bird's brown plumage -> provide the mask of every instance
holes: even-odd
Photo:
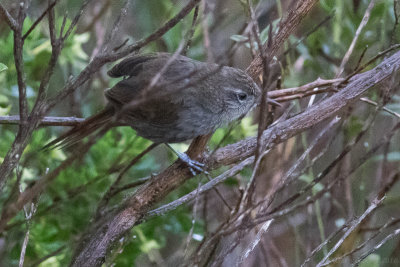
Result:
[[[126,58],[108,72],[109,76],[116,78],[123,77],[123,79],[110,89],[106,90],[105,95],[109,103],[103,111],[87,119],[47,145],[45,147],[58,146],[67,146],[73,144],[107,124],[110,127],[115,125],[126,124],[136,130],[138,135],[158,143],[173,143],[188,140],[211,132],[222,125],[230,122],[246,114],[254,104],[260,92],[259,88],[246,73],[238,69],[201,62],[179,55],[172,58],[170,54],[164,53],[145,55],[138,55]],[[153,84],[154,80],[157,76],[157,81]]]

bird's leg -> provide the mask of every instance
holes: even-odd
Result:
[[[201,173],[203,172],[207,174],[209,173],[202,168],[206,165],[190,158],[186,153],[184,153],[177,151],[171,147],[168,143],[165,143],[165,145],[169,148],[177,155],[179,159],[185,163],[189,168],[191,172],[193,175],[197,175],[196,170],[200,172]]]

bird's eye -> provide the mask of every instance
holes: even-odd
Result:
[[[238,100],[241,102],[246,100],[247,98],[247,94],[242,92],[240,93],[238,93],[237,96]]]

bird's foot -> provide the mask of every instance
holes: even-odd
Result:
[[[198,173],[203,173],[208,174],[208,172],[203,169],[205,165],[205,164],[202,163],[197,161],[190,158],[186,153],[176,152],[179,159],[186,164],[189,168],[191,172],[194,176],[197,175],[196,171],[200,172]]]

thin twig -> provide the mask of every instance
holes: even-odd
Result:
[[[362,249],[364,247],[373,239],[376,237],[395,222],[396,222],[396,220],[392,218],[391,220],[382,226],[370,237],[362,243],[355,248],[348,252],[324,263],[322,266],[326,266],[331,265],[336,262],[341,261],[346,257],[347,257]],[[384,186],[383,186],[378,194],[378,197],[384,197],[385,195],[393,186],[398,180],[400,176],[398,171],[391,177],[389,182]],[[371,254],[373,251],[375,250],[371,250]],[[348,228],[349,226],[345,227]],[[365,254],[369,255],[368,253]]]
[[[17,23],[16,21],[11,15],[3,6],[0,2],[0,12],[6,20],[7,23],[11,29],[11,30],[15,31],[17,27]]]
[[[140,40],[134,44],[133,44],[129,46],[125,49],[113,55],[116,58],[112,60],[115,60],[121,58],[131,53],[140,49],[140,48],[145,46],[151,42],[156,40],[162,36],[172,28],[186,16],[190,13],[190,11],[202,0],[191,0],[188,4],[179,11],[174,17],[169,20],[161,27],[153,33],[148,36],[145,38]]]
[[[328,261],[324,264],[321,266],[333,266],[331,265],[337,262],[342,262],[344,258],[348,257],[355,254],[355,253],[359,251],[363,248],[368,245],[368,243],[374,239],[384,230],[388,227],[389,223],[386,223],[385,225],[366,240],[356,247],[350,251],[345,253],[342,255],[336,257]]]
[[[68,117],[44,117],[39,124],[39,126],[75,126],[84,121],[85,120],[84,118]],[[13,115],[11,116],[0,116],[0,124],[5,124],[18,125],[21,123],[19,115]]]
[[[267,52],[270,57],[276,56],[277,51],[282,48],[284,43],[292,32],[296,29],[297,26],[302,20],[309,12],[312,8],[318,1],[316,0],[298,0],[300,1],[295,1],[295,3],[286,16],[279,24],[279,29],[278,34],[274,35],[274,39],[270,49],[267,48],[267,44],[262,47]],[[258,57],[254,59],[246,70],[246,71],[253,79],[257,79],[259,75],[263,70],[262,65],[263,65],[261,57]]]
[[[207,21],[207,16],[205,12],[206,10],[206,0],[201,0],[201,4],[202,10],[201,24],[203,32],[203,36],[204,48],[206,52],[207,56],[207,62],[213,63],[214,61],[215,63],[214,57],[211,46],[210,35],[209,29]]]
[[[324,266],[327,261],[332,254],[336,252],[339,247],[340,247],[350,234],[354,232],[367,217],[368,216],[377,208],[382,204],[385,197],[381,198],[378,197],[373,200],[371,204],[359,218],[355,219],[349,228],[343,235],[341,238],[322,260],[318,263],[317,267],[319,267]]]
[[[26,15],[26,7],[24,2],[20,2],[18,11],[17,20],[17,26],[14,31],[14,58],[17,75],[18,92],[19,112],[20,117],[22,122],[20,125],[20,132],[24,131],[27,126],[28,106],[27,98],[26,93],[26,74],[24,70],[23,50],[24,42],[22,38],[22,31],[23,23],[25,19]]]
[[[259,243],[261,239],[263,234],[269,230],[271,225],[274,220],[273,219],[265,222],[257,233],[254,239],[251,243],[246,249],[240,259],[239,263],[243,263],[244,261],[256,247]]]
[[[142,158],[158,145],[160,145],[157,143],[153,143],[131,160],[122,170],[119,174],[115,181],[113,183],[109,188],[107,192],[105,193],[103,197],[99,202],[96,214],[98,215],[94,217],[97,217],[101,215],[101,213],[111,198],[115,195],[117,190],[120,190],[117,187],[121,181],[123,177],[131,167],[138,163],[141,158]],[[134,183],[138,183],[137,181]]]
[[[396,44],[392,46],[391,46],[383,51],[380,52],[369,60],[364,64],[362,65],[358,68],[351,74],[348,76],[350,77],[356,74],[357,73],[361,72],[363,70],[368,66],[379,58],[386,55],[388,53],[392,51],[400,48],[400,44]],[[347,80],[348,80],[347,76],[346,79]]]
[[[58,0],[54,0],[53,2],[49,3],[49,4],[45,10],[35,21],[28,30],[22,37],[23,40],[25,40],[29,35],[36,27],[42,20],[48,12],[52,9],[53,9],[56,4]]]
[[[290,51],[296,47],[322,26],[326,23],[331,19],[332,19],[333,15],[329,15],[326,17],[320,22],[316,25],[310,30],[306,33],[305,32],[304,36],[300,39],[294,44],[290,45],[290,47],[285,50],[282,55],[284,56],[288,54]]]
[[[308,147],[292,166],[282,177],[280,180],[274,187],[271,194],[269,194],[261,201],[266,202],[264,210],[269,207],[279,193],[289,184],[296,179],[290,179],[295,171],[305,159],[309,156],[310,152],[314,149],[322,138],[326,136],[326,135],[332,128],[334,126],[340,121],[340,117],[335,117],[313,140]],[[300,175],[296,175],[297,178]]]
[[[311,252],[301,266],[302,267],[308,266],[309,261],[322,249],[328,244],[341,232],[345,229],[348,228],[348,224],[349,226],[351,222],[348,221],[333,232],[321,243]]]
[[[256,18],[255,14],[253,9],[251,0],[247,0],[247,5],[248,11],[250,15],[250,21],[253,37],[256,41],[262,62],[263,71],[261,93],[261,102],[259,108],[259,119],[257,133],[257,144],[255,154],[255,161],[256,163],[253,169],[253,173],[251,178],[247,186],[243,195],[243,203],[244,205],[246,201],[247,206],[252,200],[253,194],[255,187],[256,180],[255,180],[257,173],[259,164],[261,163],[261,159],[270,151],[268,149],[265,151],[262,150],[263,144],[261,139],[263,131],[267,128],[268,119],[272,116],[268,110],[267,99],[270,83],[269,66],[271,62],[271,57],[266,53],[262,47],[262,43],[260,39],[259,27]],[[270,25],[269,31],[269,35],[267,44],[267,48],[271,47],[273,37],[272,34],[272,25]],[[243,208],[243,205],[240,207]]]
[[[130,7],[130,2],[132,1],[126,0],[121,11],[118,16],[114,23],[114,25],[111,31],[107,37],[105,43],[104,42],[105,47],[102,49],[105,51],[109,51],[111,48],[112,41],[115,39],[116,35],[119,31],[122,23],[123,21],[126,17],[128,13],[128,11]],[[113,48],[114,53],[115,52],[128,42],[128,37],[123,44],[118,47],[120,48]]]
[[[359,58],[355,68],[353,69],[357,70],[360,66],[361,62],[363,59],[368,48],[368,45],[366,45],[361,54]]]
[[[27,206],[24,206],[24,213],[26,221],[27,228],[21,250],[19,263],[19,267],[23,267],[24,263],[25,256],[26,250],[28,244],[30,233],[31,222],[32,218],[36,212],[37,210],[38,200],[35,200],[37,201],[31,203],[29,206],[30,206],[29,211]]]
[[[361,32],[368,22],[372,8],[374,7],[375,1],[376,0],[371,0],[366,10],[363,18],[357,29],[354,37],[342,61],[337,74],[336,77],[340,77],[344,71],[345,66],[347,63],[350,57],[353,52],[355,45],[361,33]]]
[[[96,10],[97,12],[90,18],[90,22],[85,26],[78,29],[77,28],[77,33],[80,34],[90,31],[96,23],[106,11],[110,9],[110,5],[112,1],[108,0],[104,1],[103,1],[102,5],[99,9],[100,9],[99,11],[97,7],[96,5]],[[120,14],[120,15],[124,13],[124,8],[122,8]]]
[[[64,30],[66,25],[68,12],[66,12],[63,17],[63,20],[61,24],[60,31],[58,39],[60,39],[61,40],[64,33]]]
[[[362,255],[360,257],[354,264],[353,266],[359,266],[360,263],[367,257],[371,254],[378,250],[383,245],[388,241],[392,239],[398,235],[400,234],[400,229],[396,229],[394,232],[388,235],[380,242],[370,250],[365,253]]]
[[[41,263],[54,256],[55,256],[64,250],[64,249],[68,246],[64,245],[59,248],[55,250],[47,255],[39,259],[30,265],[30,267],[36,267],[40,265],[40,263]]]
[[[298,191],[276,207],[272,210],[268,212],[273,213],[278,211],[301,196],[307,191],[314,187],[318,183],[331,172],[332,169],[347,155],[368,131],[371,126],[375,120],[377,112],[371,115],[364,125],[362,129],[355,138],[348,143],[342,150],[340,154],[336,156],[336,158],[322,171],[318,174],[316,178],[311,181],[308,185]]]
[[[366,97],[362,97],[361,99],[360,97],[360,101],[364,102],[377,107],[378,105],[378,103]],[[400,118],[400,114],[386,107],[382,107],[383,110],[390,114],[396,116],[394,117]]]
[[[49,7],[48,8],[48,20],[49,24],[50,40],[52,47],[53,51],[54,49],[58,49],[57,44],[56,34],[55,19],[55,13],[53,8],[50,8],[50,7],[53,3],[53,7],[55,5],[56,1],[55,1],[52,3],[50,3],[50,0],[48,0]],[[45,14],[47,13],[42,13]]]
[[[196,197],[197,193],[201,194],[213,188],[218,184],[233,176],[239,172],[244,168],[249,165],[253,163],[255,157],[251,157],[247,159],[236,165],[220,175],[203,185],[199,188],[186,195],[159,208],[147,212],[146,217],[147,218],[163,214],[167,212],[175,209],[181,205],[188,202],[192,200]]]
[[[187,33],[186,38],[187,39],[186,43],[182,52],[182,55],[187,55],[188,50],[189,50],[193,40],[192,41],[195,31],[195,29],[197,22],[199,10],[199,5],[196,5],[193,16],[192,23],[190,29]]]
[[[61,38],[62,40],[66,40],[70,35],[79,21],[80,18],[84,11],[86,7],[92,0],[85,0],[81,6],[77,14],[72,21],[66,32]]]
[[[324,87],[330,86],[334,84],[339,84],[345,81],[345,79],[341,78],[326,80],[319,78],[318,79],[310,83],[297,87],[281,89],[268,92],[268,97],[274,99],[286,96],[290,96],[312,92],[313,92],[315,88]]]

